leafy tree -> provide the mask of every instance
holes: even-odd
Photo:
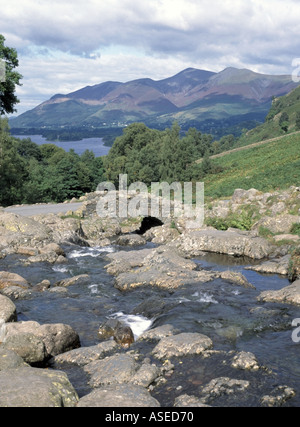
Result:
[[[0,119],[0,205],[10,205],[22,202],[23,192],[23,184],[26,177],[26,172],[25,163],[19,154],[18,155],[16,140],[10,136],[7,119]]]
[[[285,112],[283,112],[280,117],[279,122],[279,124],[281,128],[284,132],[286,132],[288,131],[289,123],[289,117],[287,113]]]
[[[15,94],[16,85],[20,85],[20,81],[22,77],[19,73],[14,70],[19,64],[16,50],[12,48],[6,47],[4,44],[5,40],[4,36],[0,34],[0,67],[4,61],[5,73],[5,79],[1,78],[0,81],[0,115],[12,113],[16,111],[14,107],[19,101]]]
[[[208,151],[207,150],[203,158],[201,165],[201,169],[204,176],[210,173],[212,169],[212,166]]]
[[[300,130],[300,112],[297,112],[296,117],[296,130]]]

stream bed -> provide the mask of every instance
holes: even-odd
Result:
[[[221,351],[208,358],[193,356],[171,359],[174,366],[174,372],[165,383],[155,387],[151,393],[163,406],[173,406],[175,397],[184,394],[199,396],[199,390],[213,378],[222,377],[249,380],[251,385],[246,392],[236,395],[221,397],[212,406],[259,406],[261,397],[270,394],[276,387],[284,385],[291,387],[296,391],[296,396],[287,401],[283,406],[300,406],[300,345],[292,341],[292,320],[300,317],[300,310],[296,306],[272,303],[259,303],[256,298],[263,291],[281,289],[289,284],[288,278],[277,275],[263,275],[244,268],[255,262],[248,259],[212,254],[208,254],[195,260],[200,268],[217,271],[224,270],[241,272],[256,289],[237,286],[220,279],[204,284],[186,286],[170,291],[152,287],[143,287],[122,293],[114,287],[114,277],[108,274],[104,267],[109,262],[105,255],[109,253],[127,249],[113,245],[102,248],[88,248],[71,245],[64,247],[69,263],[55,266],[45,263],[38,263],[25,266],[20,255],[10,255],[0,261],[0,269],[20,274],[33,285],[47,279],[53,284],[65,278],[88,273],[91,279],[89,285],[73,285],[64,293],[49,292],[33,293],[30,298],[14,301],[18,314],[18,320],[34,320],[40,323],[63,323],[72,326],[79,335],[82,348],[100,343],[98,333],[99,325],[109,318],[119,318],[131,326],[136,339],[147,329],[168,324],[172,325],[180,332],[196,332],[207,335],[213,342],[213,349]],[[230,351],[248,351],[254,353],[258,360],[266,369],[250,372],[232,368],[230,362]],[[65,365],[64,369],[80,398],[91,391],[86,374],[79,368]],[[158,298],[162,303],[155,316],[151,317],[144,313],[137,313],[135,309],[142,303],[152,298]],[[130,348],[149,358],[154,345],[144,340],[135,342]],[[140,248],[152,247],[150,243]]]

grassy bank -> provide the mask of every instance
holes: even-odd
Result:
[[[263,145],[224,155],[223,157],[211,160],[216,169],[221,172],[207,175],[204,180],[205,184],[205,196],[214,198],[231,196],[236,188],[241,188],[246,189],[255,188],[264,192],[279,189],[283,189],[293,185],[300,186],[300,134],[295,134],[267,143]]]

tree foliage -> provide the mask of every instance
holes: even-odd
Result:
[[[6,119],[0,119],[0,205],[6,206],[21,203],[56,202],[61,202],[94,191],[103,179],[103,163],[102,158],[96,158],[93,152],[87,150],[80,156],[72,150],[67,152],[53,144],[37,145],[27,138],[22,140],[11,137]]]
[[[15,71],[19,64],[16,50],[12,48],[6,47],[4,44],[5,40],[4,36],[0,34],[0,67],[4,62],[5,74],[5,78],[0,78],[0,115],[3,115],[15,112],[16,111],[14,107],[19,101],[16,95],[15,96],[16,85],[20,85],[20,81],[22,77],[19,73]]]
[[[109,153],[106,157],[104,163],[106,176],[107,180],[111,181],[116,185],[118,185],[119,174],[127,174],[129,183],[141,181],[148,185],[152,182],[161,182],[188,181],[199,178],[209,170],[205,171],[194,162],[206,154],[208,155],[212,154],[212,136],[204,134],[192,127],[181,137],[181,130],[178,124],[174,122],[173,126],[162,131],[151,129],[141,123],[134,123],[126,128],[121,136],[116,139]]]

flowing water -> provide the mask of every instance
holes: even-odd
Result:
[[[196,260],[200,268],[215,270],[232,270],[241,272],[256,289],[249,289],[231,284],[220,279],[204,284],[185,286],[171,292],[154,288],[145,287],[126,292],[122,292],[114,288],[114,277],[108,274],[104,268],[108,261],[105,254],[124,249],[113,245],[103,248],[86,248],[74,246],[64,247],[69,263],[57,266],[44,263],[25,266],[19,256],[11,255],[0,261],[0,269],[20,274],[34,285],[45,279],[50,280],[51,284],[68,277],[83,274],[89,274],[91,280],[89,285],[76,285],[69,287],[66,294],[48,292],[34,293],[30,298],[15,301],[18,313],[18,320],[33,320],[43,323],[63,323],[71,325],[79,334],[82,347],[100,343],[97,333],[100,324],[109,318],[118,318],[131,326],[136,339],[144,330],[166,324],[171,324],[180,332],[198,332],[209,336],[214,344],[214,350],[225,351],[206,359],[192,356],[171,360],[175,367],[174,373],[165,384],[155,388],[151,394],[164,406],[172,406],[176,397],[182,394],[199,395],[202,386],[214,378],[224,376],[236,379],[248,379],[251,385],[243,395],[221,398],[215,404],[233,406],[259,406],[261,397],[272,392],[277,386],[286,385],[296,389],[296,396],[284,405],[289,406],[300,406],[300,360],[299,355],[300,345],[292,341],[292,320],[300,317],[300,310],[295,306],[271,303],[259,303],[256,298],[264,290],[279,289],[290,284],[286,278],[276,275],[264,275],[245,269],[250,263],[249,259],[235,258],[227,256],[208,254]],[[247,372],[231,368],[232,351],[252,351],[260,363],[269,369],[256,372]],[[78,369],[67,367],[67,372],[72,383],[80,396],[90,392],[85,375]],[[144,313],[138,314],[134,310],[137,306],[153,297],[159,298],[162,303],[161,311],[154,317],[147,317]],[[144,341],[133,343],[131,349],[137,350],[148,358],[155,344]]]

